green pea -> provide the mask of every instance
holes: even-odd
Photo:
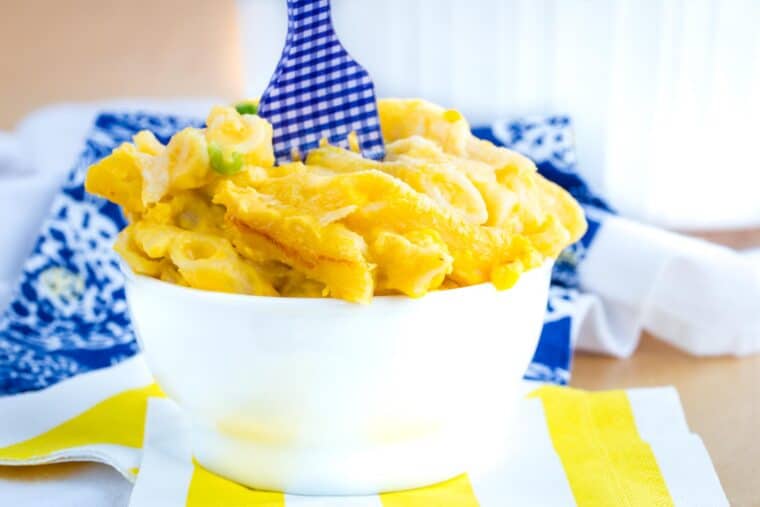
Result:
[[[226,176],[230,176],[236,174],[242,169],[243,163],[243,157],[241,153],[233,151],[229,153],[229,157],[225,157],[222,149],[217,142],[210,142],[208,146],[208,153],[212,169],[218,173]]]

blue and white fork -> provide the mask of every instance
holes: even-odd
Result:
[[[259,115],[273,124],[274,134],[273,142],[275,156],[278,162],[292,161],[294,153],[303,157],[324,138],[331,144],[349,148],[348,135],[355,131],[362,156],[378,160],[384,158],[384,144],[380,128],[374,86],[367,71],[352,58],[339,41],[332,25],[329,0],[287,0],[288,18],[288,32],[281,58],[259,104]]]

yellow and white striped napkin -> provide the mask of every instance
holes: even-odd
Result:
[[[285,506],[336,507],[498,506],[511,505],[552,506],[718,506],[729,505],[701,439],[689,431],[674,388],[639,389],[593,393],[546,385],[525,384],[529,392],[520,409],[509,450],[502,463],[485,471],[474,471],[438,485],[416,490],[360,497],[307,497],[251,490],[210,473],[193,462],[186,422],[173,402],[163,397],[139,356],[112,367],[75,377],[42,391],[0,399],[0,414],[11,414],[0,427],[0,464],[24,465],[70,461],[98,461],[112,466],[135,484],[130,503],[131,507]]]
[[[0,425],[0,465],[32,465],[74,461],[94,461],[111,466],[132,482],[140,465],[148,397],[162,396],[140,356],[114,366],[77,376],[46,389],[16,396],[0,397],[0,412],[3,416]]]

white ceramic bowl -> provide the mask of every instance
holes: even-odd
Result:
[[[445,480],[491,458],[503,433],[505,421],[518,399],[522,377],[536,347],[545,310],[551,263],[524,274],[512,289],[498,292],[491,284],[434,292],[416,300],[400,296],[375,297],[368,306],[331,299],[279,298],[224,294],[185,288],[131,273],[127,277],[127,294],[133,321],[150,368],[160,386],[190,417],[193,429],[192,442],[195,458],[209,470],[254,488],[305,494],[366,494],[417,487]]]

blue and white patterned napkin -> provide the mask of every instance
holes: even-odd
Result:
[[[137,353],[138,348],[127,310],[122,276],[112,246],[115,236],[126,223],[117,206],[84,192],[83,183],[87,167],[142,129],[150,129],[165,143],[174,132],[188,125],[201,126],[201,120],[135,112],[131,113],[103,113],[97,117],[82,154],[55,200],[32,252],[24,265],[15,295],[0,320],[0,394],[12,394],[45,388],[74,375],[115,364]],[[566,117],[543,117],[516,120],[473,129],[477,135],[520,151],[535,160],[542,174],[562,185],[590,209],[610,210],[605,203],[591,192],[576,171],[570,119]],[[580,242],[568,249],[556,264],[545,325],[535,357],[526,374],[526,378],[563,384],[568,382],[572,349],[571,335],[578,329],[572,320],[579,294],[577,269],[600,224],[591,217],[589,231]]]
[[[84,150],[56,198],[32,251],[25,263],[15,294],[0,320],[0,394],[10,394],[45,388],[74,375],[115,364],[137,353],[138,348],[127,310],[123,280],[112,245],[116,234],[127,224],[117,205],[86,193],[83,184],[87,167],[142,129],[150,129],[165,143],[175,132],[188,125],[200,126],[202,122],[167,116],[138,113],[105,113],[98,116],[87,140]]]

